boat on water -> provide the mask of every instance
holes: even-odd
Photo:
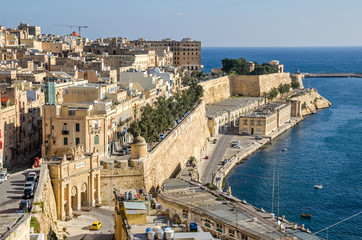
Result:
[[[311,214],[309,213],[310,214],[303,213],[302,212],[300,216],[303,218],[311,218]]]
[[[287,151],[287,148],[283,148],[282,151]]]
[[[314,188],[317,189],[322,189],[324,187],[320,184],[316,185],[314,185]]]

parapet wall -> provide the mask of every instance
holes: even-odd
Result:
[[[31,213],[32,217],[36,217],[39,222],[40,230],[41,233],[44,233],[45,239],[49,239],[53,232],[56,234],[57,232],[57,227],[56,223],[57,217],[56,204],[55,197],[51,181],[47,164],[42,164],[41,166],[38,184],[37,190],[34,197],[33,204],[32,212]]]
[[[125,190],[134,189],[145,189],[144,178],[144,159],[139,159],[135,160],[131,160],[129,165],[128,160],[116,160],[116,166],[114,166],[114,163],[110,164],[106,164],[103,161],[103,169],[101,169],[101,189],[102,203],[106,205],[112,205],[114,196],[113,190],[115,188],[121,191]]]
[[[203,155],[207,145],[207,139],[210,135],[207,125],[207,119],[205,109],[205,103],[203,100],[168,136],[157,146],[153,150],[148,156],[145,163],[145,185],[146,191],[153,191],[160,187],[164,180],[177,175],[181,169],[192,155],[198,159]]]
[[[272,88],[277,87],[281,84],[291,84],[291,78],[289,73],[273,73],[275,74],[259,75],[236,75],[230,76],[231,83],[232,89],[232,95],[252,96],[256,97],[265,95],[263,93],[268,93]]]
[[[228,98],[232,96],[232,89],[230,83],[229,76],[225,76],[225,77],[218,78],[210,80],[200,83],[200,84],[203,88],[204,92],[203,97],[205,104],[211,104]]]
[[[289,73],[273,73],[275,74],[259,75],[237,75],[227,76],[210,80],[200,83],[204,90],[204,94],[203,98],[206,104],[212,104],[219,101],[230,98],[232,96],[238,95],[247,96],[259,97],[270,91],[271,88],[277,87],[281,84],[291,84],[292,80]]]

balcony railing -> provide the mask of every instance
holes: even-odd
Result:
[[[65,135],[69,135],[69,130],[62,130],[62,134]]]

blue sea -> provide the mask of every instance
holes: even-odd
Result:
[[[290,221],[303,224],[314,233],[362,211],[362,112],[362,78],[314,78],[304,80],[304,86],[317,88],[320,94],[329,100],[332,104],[331,108],[320,110],[315,114],[308,116],[294,128],[281,135],[265,148],[250,156],[246,162],[237,166],[226,180],[226,185],[231,187],[233,195],[270,212],[272,207],[273,170],[275,165],[275,177],[274,214],[284,215]],[[285,66],[285,71],[293,73],[297,71],[313,73],[324,72],[353,72],[362,73],[362,47],[353,47],[265,48],[210,48],[204,47],[202,51],[202,63],[208,73],[213,68],[221,67],[221,59],[243,57],[249,60],[261,63],[273,60],[278,60]],[[345,221],[317,235],[323,238],[334,239],[362,239],[362,214]],[[311,220],[299,218],[301,212],[312,213]],[[323,189],[314,189],[314,184],[323,184]],[[280,151],[285,147],[288,151]]]

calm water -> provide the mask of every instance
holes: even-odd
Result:
[[[227,180],[227,186],[231,186],[233,195],[258,207],[271,211],[272,203],[272,182],[274,163],[276,163],[276,176],[279,172],[279,215],[285,215],[287,219],[294,222],[303,223],[313,232],[320,230],[356,213],[362,211],[362,112],[362,79],[352,78],[322,78],[318,79],[304,79],[304,86],[317,88],[322,96],[326,97],[333,105],[327,109],[321,110],[316,114],[307,116],[303,122],[279,137],[265,149],[259,151],[252,156],[243,164],[237,166]],[[220,65],[219,60],[225,57],[237,57],[241,56],[253,61],[264,62],[274,59],[280,60],[287,71],[293,72],[299,69],[304,72],[362,72],[362,48],[223,48],[204,48],[203,53],[203,62],[206,70]],[[362,239],[362,214],[328,230],[328,239]],[[307,212],[312,214],[312,220],[307,220],[299,218],[300,212]],[[274,213],[278,211],[277,203],[278,181],[275,181],[275,194]],[[315,190],[313,185],[319,183],[323,184],[323,189]],[[326,237],[326,233],[322,232],[319,236]],[[288,148],[284,153],[281,148]]]

